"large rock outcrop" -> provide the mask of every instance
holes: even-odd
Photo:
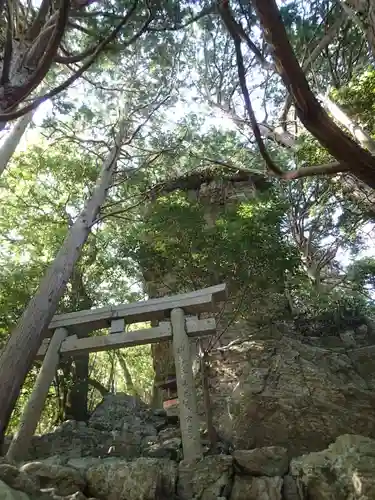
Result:
[[[323,449],[343,433],[353,433],[375,438],[375,370],[373,337],[368,335],[364,338],[364,328],[330,337],[304,337],[291,330],[286,331],[285,324],[283,329],[275,329],[262,334],[254,332],[252,336],[243,331],[243,337],[212,354],[209,380],[215,424],[220,432],[234,447],[251,448],[266,446],[286,446],[291,456]],[[345,342],[351,337],[350,346]]]

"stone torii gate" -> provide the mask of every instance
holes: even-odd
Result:
[[[37,354],[37,359],[44,359],[37,377],[33,391],[24,410],[18,430],[12,441],[6,457],[12,461],[20,460],[26,454],[40,418],[50,386],[55,375],[61,356],[129,347],[137,345],[172,340],[176,372],[177,391],[179,402],[181,432],[184,458],[190,460],[202,456],[195,389],[190,348],[190,338],[216,334],[216,323],[214,318],[199,319],[197,315],[204,312],[214,312],[217,308],[217,303],[227,299],[227,289],[225,284],[211,287],[183,294],[153,299],[146,301],[68,313],[54,316],[50,324],[48,334],[51,337],[44,340]],[[125,325],[146,321],[159,320],[158,326],[140,330],[125,332]],[[109,328],[109,334],[88,336],[92,331]]]

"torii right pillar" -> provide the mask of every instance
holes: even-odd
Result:
[[[200,428],[197,409],[196,393],[193,373],[189,338],[186,332],[185,319],[184,311],[180,308],[176,308],[171,311],[171,320],[173,336],[173,349],[175,361],[177,387],[180,415],[180,422],[184,460],[192,460],[202,457],[202,450],[200,436]]]

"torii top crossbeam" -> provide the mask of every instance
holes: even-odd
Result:
[[[126,324],[154,320],[162,320],[167,318],[172,310],[176,308],[183,308],[186,314],[197,314],[203,312],[214,312],[218,302],[225,300],[227,296],[227,289],[226,284],[218,285],[183,294],[152,299],[145,301],[80,311],[57,315],[54,316],[50,324],[49,329],[51,336],[55,329],[62,327],[66,328],[70,333],[80,336],[81,331],[85,336],[92,331],[103,328],[108,328],[113,320],[124,319]]]

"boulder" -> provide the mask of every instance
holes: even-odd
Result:
[[[49,488],[54,488],[57,494],[62,496],[74,494],[78,491],[82,491],[85,489],[86,483],[82,474],[76,469],[70,467],[55,465],[51,465],[41,462],[31,462],[22,466],[20,470],[32,478],[38,488],[42,489]]]
[[[94,457],[84,457],[80,458],[76,458],[70,459],[66,462],[66,466],[76,469],[81,472],[84,476],[85,471],[87,470],[94,465],[96,465],[102,461],[103,459],[98,458]]]
[[[67,421],[50,433],[39,436],[34,436],[32,440],[32,445],[29,451],[28,460],[45,459],[51,456],[59,456],[61,460],[72,458],[78,458],[82,456],[105,456],[108,452],[109,448],[113,445],[114,439],[112,433],[99,430],[85,426],[75,425],[77,422],[71,421]]]
[[[276,338],[263,338],[239,341],[225,347],[225,356],[219,351],[212,355],[209,377],[211,402],[215,426],[225,439],[232,442],[236,449],[249,449],[270,446],[281,446],[287,448],[290,456],[298,456],[306,452],[322,450],[343,433],[356,433],[375,438],[375,415],[374,411],[375,395],[375,363],[366,364],[366,372],[355,360],[365,355],[357,356],[354,350],[343,353],[312,345],[284,334]],[[204,421],[203,402],[200,398],[200,412]]]
[[[182,459],[182,445],[181,438],[171,438],[165,440],[161,442],[155,443],[145,448],[143,452],[145,456],[156,458],[167,458],[178,461]]]
[[[231,493],[230,500],[281,500],[282,498],[281,492],[283,481],[281,477],[256,477],[236,476],[234,480],[233,488]]]
[[[140,398],[122,393],[104,395],[103,400],[96,408],[90,418],[89,422],[89,426],[100,430],[109,431],[117,430],[120,431],[124,430],[125,426],[130,427],[137,427],[141,424],[140,414],[146,416],[149,410],[147,405],[142,402]],[[138,416],[138,422],[135,420]]]
[[[173,498],[176,483],[177,471],[176,464],[169,460],[146,458],[139,458],[131,462],[121,460],[113,461],[108,464],[106,460],[89,468],[86,473],[89,494],[99,498],[111,500],[159,500],[159,498]]]
[[[300,491],[310,500],[371,500],[375,498],[375,441],[366,437],[355,435],[342,435],[324,451],[312,453],[293,459],[290,466],[291,473],[295,478]]]
[[[11,488],[6,483],[1,480],[0,481],[0,500],[30,500],[29,496],[25,493]]]
[[[208,456],[196,461],[181,461],[179,465],[178,472],[177,495],[182,500],[190,500],[193,498],[199,500],[216,500],[217,497],[224,496],[230,491],[233,473],[232,466],[233,461],[231,456],[221,455],[215,456]]]
[[[288,453],[286,448],[277,446],[271,446],[269,447],[258,448],[251,450],[238,450],[234,451],[233,456],[234,460],[239,465],[242,470],[250,475],[257,476],[283,476],[288,471],[289,465]]]
[[[38,486],[27,473],[21,471],[16,467],[9,464],[4,463],[0,465],[0,479],[13,489],[20,490],[28,494],[34,494],[39,491]]]

